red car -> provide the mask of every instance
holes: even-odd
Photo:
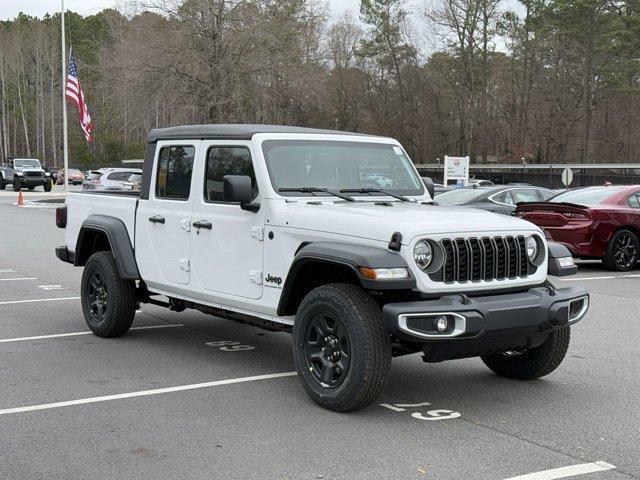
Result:
[[[60,169],[57,173],[57,184],[60,185],[64,184],[64,179],[65,175],[68,175],[68,184],[78,185],[83,183],[85,177],[83,173],[77,169],[71,168],[66,171],[64,169]]]
[[[549,239],[567,246],[575,257],[585,259],[601,259],[606,268],[619,271],[626,271],[634,269],[639,259],[640,247],[640,186],[615,186],[608,185],[575,189],[564,192],[544,202],[518,204],[515,215],[536,224],[545,230]]]

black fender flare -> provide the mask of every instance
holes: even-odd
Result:
[[[548,241],[548,275],[561,277],[573,275],[577,274],[579,268],[574,264],[570,266],[562,266],[559,262],[559,258],[573,257],[570,251],[566,246],[559,243]]]
[[[352,271],[362,287],[368,290],[410,290],[416,288],[416,281],[403,257],[399,253],[390,251],[384,248],[336,242],[313,242],[302,246],[297,252],[290,267],[284,284],[277,311],[280,316],[287,310],[288,303],[295,294],[298,274],[305,265],[311,262],[330,264],[347,268]],[[358,271],[358,267],[379,268],[406,268],[409,274],[409,278],[392,280],[373,280],[364,278]]]
[[[140,276],[136,261],[134,252],[127,229],[123,221],[115,217],[94,214],[87,217],[81,226],[76,244],[74,266],[84,266],[89,257],[93,252],[88,251],[91,247],[88,241],[84,241],[89,237],[88,232],[99,232],[105,234],[116,262],[119,275],[123,279],[139,279]]]

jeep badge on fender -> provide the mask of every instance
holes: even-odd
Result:
[[[497,375],[528,381],[549,374],[560,365],[568,348],[571,326],[582,319],[589,309],[589,295],[580,287],[555,288],[548,277],[574,274],[577,270],[567,248],[548,241],[540,227],[522,220],[478,210],[433,205],[433,183],[423,183],[405,150],[394,139],[352,133],[280,126],[244,125],[204,125],[155,129],[148,134],[140,193],[68,193],[67,200],[65,245],[55,249],[59,259],[84,267],[80,288],[83,312],[89,328],[99,337],[123,336],[131,326],[138,302],[152,302],[178,312],[188,308],[273,330],[291,331],[294,363],[304,389],[317,404],[335,411],[353,411],[373,403],[387,383],[392,357],[421,352],[426,363],[477,356]],[[266,227],[269,240],[275,235],[279,241],[263,241]],[[283,272],[279,276],[262,272]]]

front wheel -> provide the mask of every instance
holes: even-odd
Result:
[[[607,269],[617,271],[628,271],[633,269],[637,265],[639,258],[639,253],[640,247],[638,238],[632,231],[625,229],[620,229],[611,238],[606,248],[605,256],[603,260],[603,264]]]
[[[375,401],[386,385],[391,361],[391,348],[390,339],[383,325],[381,310],[374,300],[361,288],[348,284],[330,284],[313,289],[303,300],[297,313],[293,329],[293,354],[296,370],[306,392],[316,403],[325,408],[341,412],[358,410]]]
[[[21,191],[21,185],[20,180],[16,179],[14,179],[13,186],[13,191],[17,192]]]
[[[51,192],[53,184],[54,183],[50,180],[51,181],[47,181],[43,186],[44,191],[47,192]]]
[[[123,280],[119,276],[115,260],[111,252],[104,251],[95,253],[88,260],[84,269],[81,282],[81,302],[86,322],[90,330],[99,337],[116,337],[124,335],[129,329],[134,319],[136,307],[135,284],[134,280]]]
[[[507,378],[521,380],[533,380],[547,375],[554,371],[562,362],[568,349],[570,338],[570,327],[566,326],[551,332],[546,340],[538,347],[520,352],[508,352],[481,357],[484,363],[497,375]]]

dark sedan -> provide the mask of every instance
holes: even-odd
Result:
[[[536,202],[543,201],[552,196],[553,192],[548,189],[540,187],[519,185],[504,185],[502,186],[481,186],[462,188],[448,191],[436,196],[435,201],[438,205],[461,205],[490,211],[496,213],[511,215],[514,213],[517,203],[524,202]]]
[[[551,239],[568,247],[575,257],[587,259],[601,259],[606,268],[618,271],[628,271],[635,267],[640,257],[640,186],[612,186],[608,185],[575,189],[561,193],[547,202],[519,205],[516,211],[516,215],[534,223],[544,229]]]

